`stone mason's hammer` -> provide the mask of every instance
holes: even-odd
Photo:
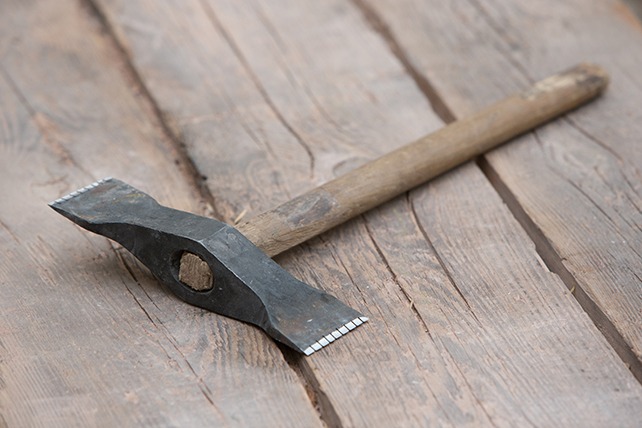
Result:
[[[273,338],[309,356],[368,320],[361,314],[333,297],[294,278],[270,258],[407,191],[444,172],[597,96],[608,84],[608,75],[598,65],[582,64],[541,81],[526,91],[500,101],[467,118],[454,122],[435,132],[369,163],[233,228],[219,221],[161,206],[149,196],[118,180],[107,178],[80,189],[51,203],[52,208],[84,228],[115,240],[134,254],[164,284],[183,300],[194,305],[259,326]]]

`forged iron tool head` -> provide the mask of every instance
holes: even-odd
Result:
[[[83,228],[117,241],[135,255],[164,284],[181,299],[193,305],[258,326],[274,339],[308,356],[369,320],[361,314],[333,297],[298,280],[283,269],[234,228],[216,220],[161,206],[150,196],[116,179],[106,178],[50,203],[51,207]],[[196,290],[179,279],[180,259],[186,253],[193,254],[209,265],[214,279],[206,290]]]

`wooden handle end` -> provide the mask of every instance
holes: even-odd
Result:
[[[608,74],[605,69],[598,65],[590,63],[580,63],[567,70],[549,77],[538,82],[523,94],[525,98],[530,99],[551,93],[557,94],[557,98],[563,98],[565,94],[564,89],[572,91],[573,95],[583,101],[590,99],[598,95],[608,86],[610,79]]]

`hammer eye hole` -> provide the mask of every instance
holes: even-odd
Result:
[[[185,251],[181,255],[179,262],[179,281],[188,287],[196,291],[207,291],[213,288],[214,282],[214,276],[208,264],[199,256],[193,253]]]

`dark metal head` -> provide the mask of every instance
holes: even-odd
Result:
[[[216,220],[161,206],[153,198],[119,180],[106,178],[50,203],[52,208],[87,230],[103,235],[118,242],[134,254],[164,284],[181,299],[193,305],[259,326],[274,339],[308,355],[328,344],[365,322],[367,318],[330,295],[299,281],[272,260],[234,228]],[[186,253],[196,255],[210,267],[214,279],[206,290],[196,290],[179,279],[181,258]]]

